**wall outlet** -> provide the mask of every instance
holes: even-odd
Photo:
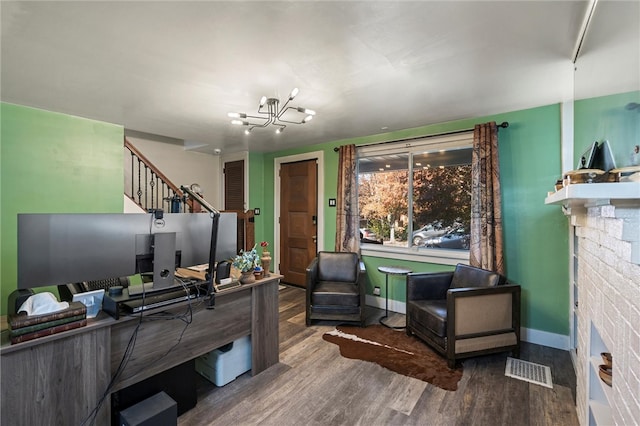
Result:
[[[381,294],[380,287],[376,286],[375,288],[374,286],[373,294],[377,296],[381,296],[379,295]]]

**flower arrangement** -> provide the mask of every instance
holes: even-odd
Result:
[[[242,272],[247,272],[252,270],[256,267],[260,265],[260,259],[257,253],[256,248],[256,244],[250,251],[241,250],[240,254],[236,256],[233,260],[232,265],[237,269]]]

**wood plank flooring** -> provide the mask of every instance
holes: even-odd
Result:
[[[445,391],[422,381],[394,373],[375,364],[341,357],[337,346],[321,339],[322,334],[334,328],[336,324],[331,322],[314,323],[310,328],[305,326],[304,289],[288,286],[279,292],[280,322],[280,363],[253,377],[246,373],[227,385],[219,388],[199,377],[198,405],[178,418],[179,425],[426,425],[578,425],[575,407],[575,375],[568,352],[531,344],[523,343],[521,359],[550,366],[555,387],[551,389],[503,376],[507,353],[464,360],[464,374],[456,392]],[[376,323],[385,311],[369,307],[367,323]],[[401,325],[404,321],[404,315],[394,314],[387,320],[389,324]]]

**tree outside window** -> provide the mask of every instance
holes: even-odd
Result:
[[[429,152],[394,154],[371,157],[364,156],[359,159],[358,196],[361,221],[360,228],[370,230],[387,245],[403,247],[435,248],[469,250],[471,186],[471,148],[466,147],[446,150],[433,150]]]

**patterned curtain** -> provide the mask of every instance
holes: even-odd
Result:
[[[498,134],[496,122],[475,125],[472,162],[472,190],[471,213],[470,254],[470,265],[504,274],[503,242],[502,218],[498,142]]]
[[[347,145],[339,147],[338,181],[337,186],[337,202],[336,233],[335,250],[338,252],[352,252],[359,253],[359,231],[358,226],[359,220],[357,200],[356,173],[356,150],[355,145]]]

